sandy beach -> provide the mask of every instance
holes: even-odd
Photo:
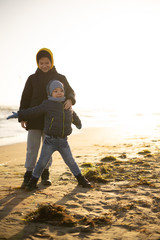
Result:
[[[93,188],[87,189],[77,186],[77,182],[57,152],[53,156],[53,163],[49,173],[52,181],[52,185],[48,187],[44,187],[39,180],[37,191],[27,192],[19,188],[23,180],[23,176],[25,171],[24,164],[26,149],[26,143],[19,143],[11,145],[0,146],[0,239],[15,240],[23,239],[27,240],[31,239],[36,240],[40,239],[53,240],[57,239],[66,240],[78,239],[105,240],[144,240],[160,240],[160,140],[156,139],[139,137],[130,139],[125,139],[122,134],[115,129],[99,128],[82,129],[79,134],[73,135],[68,138],[74,156],[79,166],[93,184]],[[49,216],[53,207],[66,214],[62,221],[59,219]],[[43,216],[40,216],[40,210],[43,206]]]

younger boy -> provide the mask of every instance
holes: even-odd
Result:
[[[54,80],[55,81],[50,81],[47,87],[48,100],[43,101],[41,105],[31,108],[24,110],[19,111],[8,117],[7,119],[14,118],[18,117],[19,122],[23,121],[28,120],[34,117],[39,117],[44,115],[44,129],[45,137],[44,142],[42,148],[40,157],[33,172],[32,176],[29,182],[26,187],[26,191],[27,190],[31,191],[37,187],[37,183],[52,154],[53,152],[58,151],[61,155],[63,159],[70,169],[73,174],[77,179],[79,184],[85,187],[91,187],[91,185],[86,178],[82,175],[80,170],[72,155],[70,148],[68,144],[67,137],[72,132],[71,123],[75,124],[78,129],[82,128],[80,119],[72,109],[64,109],[65,96],[64,95],[64,86],[60,81]]]

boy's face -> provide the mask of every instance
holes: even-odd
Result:
[[[39,67],[39,69],[43,71],[44,72],[48,72],[51,68],[52,64],[50,60],[48,59],[50,58],[45,57],[41,57],[43,58],[40,58],[38,63]]]
[[[64,93],[63,89],[59,88],[55,88],[52,93],[52,97],[57,98],[59,98],[64,97]]]

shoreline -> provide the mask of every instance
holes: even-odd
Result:
[[[80,134],[84,138],[84,142],[85,141],[91,140],[89,136],[91,134],[92,134],[92,137],[93,141],[98,141],[98,142],[102,141],[113,144],[118,142],[122,142],[123,139],[124,141],[124,136],[122,136],[122,133],[120,129],[113,127],[105,127],[101,126],[103,127],[92,127],[84,128],[80,130],[74,129],[73,130],[72,134],[68,136],[68,139],[72,139],[73,138],[77,135],[76,140]],[[21,143],[26,143],[27,141],[27,132],[25,132],[25,133],[18,136],[12,137],[12,140],[11,138],[1,139],[0,146],[6,146]],[[89,137],[89,140],[88,138]]]

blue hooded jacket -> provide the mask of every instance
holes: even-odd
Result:
[[[75,112],[71,109],[64,109],[64,102],[60,102],[52,100],[45,100],[38,106],[37,106],[23,110],[18,111],[18,120],[19,122],[23,121],[27,121],[33,118],[37,118],[37,122],[41,116],[44,116],[44,133],[47,135],[55,137],[59,137],[63,138],[71,134],[72,133],[72,129],[71,125],[72,123],[77,126],[76,127],[80,129],[82,126],[81,121]],[[50,96],[51,94],[49,91],[49,86],[50,86],[52,82],[51,80],[48,84],[47,89],[47,95]]]

